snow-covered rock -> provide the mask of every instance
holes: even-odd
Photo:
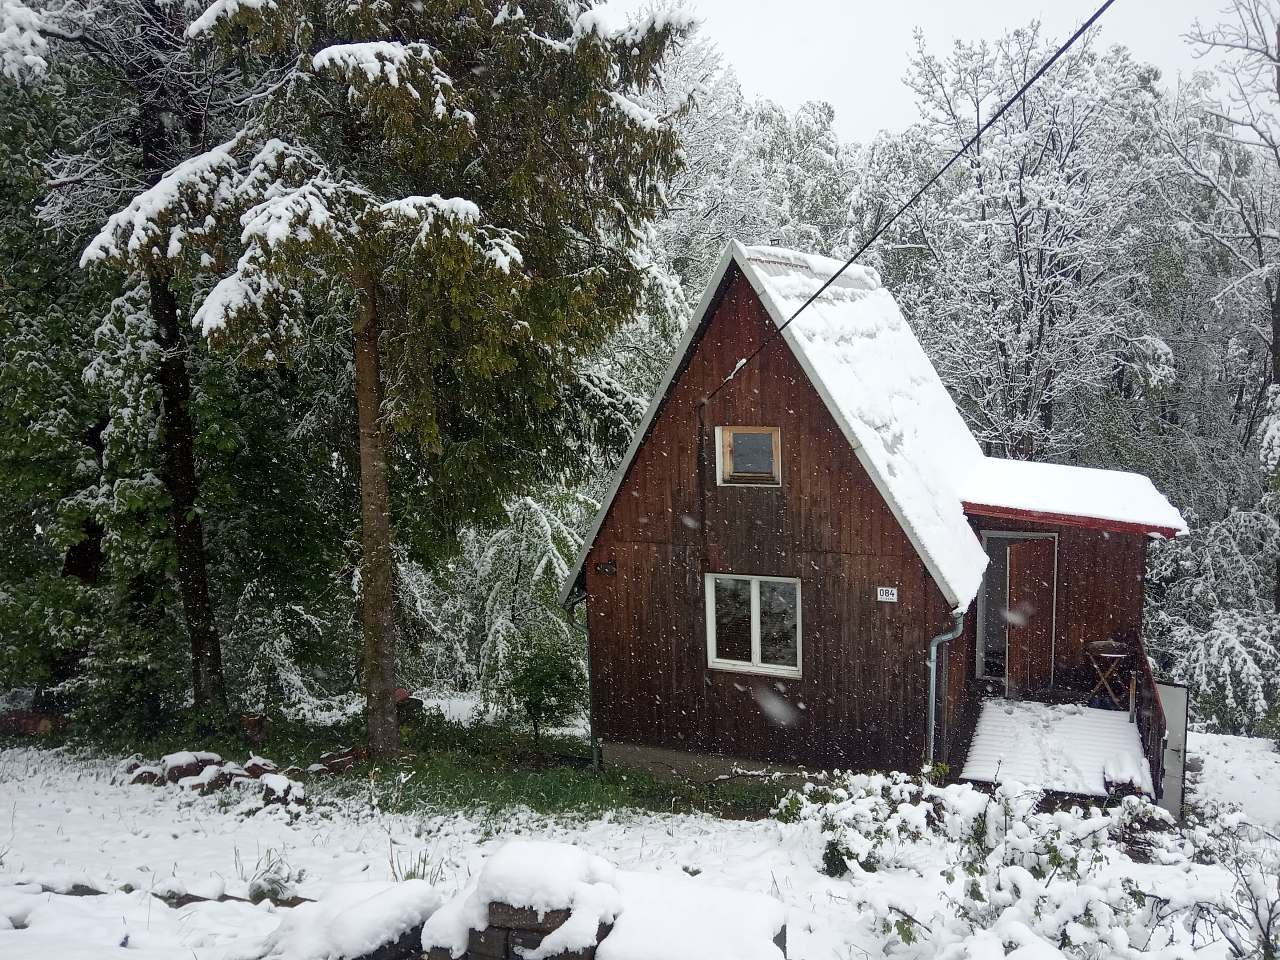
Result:
[[[281,923],[257,948],[241,956],[246,960],[357,960],[388,944],[411,939],[415,947],[422,927],[440,905],[441,897],[425,881],[416,879],[400,882],[367,882],[335,885],[320,901],[303,903],[282,913]]]
[[[268,774],[262,775],[258,780],[262,787],[264,804],[292,804],[305,802],[306,797],[304,785],[281,774]]]
[[[461,956],[476,932],[493,927],[512,927],[544,934],[537,946],[520,950],[526,960],[537,960],[597,948],[597,960],[777,960],[783,955],[778,943],[785,925],[782,905],[766,895],[726,889],[685,877],[657,876],[621,871],[604,859],[564,843],[513,839],[496,850],[473,882],[436,912],[423,928],[423,949],[446,950],[453,957]]]
[[[160,765],[166,779],[171,783],[177,783],[184,778],[198,775],[206,767],[221,763],[221,758],[217,753],[194,751],[181,751],[166,755],[161,758]]]
[[[254,755],[250,757],[244,766],[244,770],[247,775],[256,779],[267,773],[274,773],[278,772],[278,768],[275,762],[269,759]]]
[[[165,774],[159,765],[143,764],[133,769],[129,777],[129,783],[135,785],[153,785],[165,783]]]

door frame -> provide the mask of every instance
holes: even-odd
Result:
[[[986,554],[989,539],[1021,540],[1030,539],[1052,539],[1054,543],[1054,560],[1053,571],[1050,652],[1050,690],[1056,686],[1056,629],[1059,571],[1059,534],[1054,532],[1004,530],[981,530],[980,536],[983,549]],[[977,606],[975,648],[975,678],[981,679],[987,676],[984,671],[985,659],[985,630],[984,613],[985,607],[986,573],[984,570],[984,582]],[[1009,689],[1008,678],[1009,658],[1007,624],[1006,624],[1005,647],[1005,671],[1002,679],[1006,695]],[[1006,554],[1004,594],[1006,607],[1008,602],[1009,570]]]

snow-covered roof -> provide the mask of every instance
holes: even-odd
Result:
[[[1133,473],[1055,464],[983,457],[959,483],[959,494],[969,512],[1040,514],[1049,522],[1055,517],[1089,518],[1116,524],[1119,529],[1131,527],[1143,532],[1172,536],[1188,531],[1183,518],[1147,477]]]
[[[793,321],[786,323],[825,280],[841,268],[841,261],[774,247],[746,247],[733,240],[726,247],[649,408],[636,431],[564,587],[562,601],[568,598],[611,504],[728,272],[735,265],[753,288],[774,324],[787,327],[781,333],[949,604],[956,610],[966,609],[976,595],[988,559],[966,517],[966,502],[1046,515],[1046,522],[1071,516],[1102,519],[1167,535],[1186,530],[1180,516],[1145,478],[1130,474],[1053,465],[1010,463],[985,457],[896,303],[873,269],[852,265]]]
[[[971,529],[952,486],[954,473],[982,459],[981,451],[894,300],[871,268],[851,266],[782,333],[949,603],[956,608],[965,608],[976,594],[987,558]],[[842,265],[840,261],[772,247],[742,247],[734,243],[734,256],[773,320],[781,326]]]
[[[1150,796],[1153,792],[1151,775],[1136,724],[1129,722],[1128,712],[1071,705],[1056,705],[1000,699],[984,700],[976,728],[961,774],[961,779],[1003,783],[1015,782],[1030,787],[1091,796],[1107,796],[1109,784],[1131,783]]]

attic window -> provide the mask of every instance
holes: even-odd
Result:
[[[800,581],[792,578],[706,574],[706,602],[708,665],[715,669],[798,678],[801,674]]]
[[[781,486],[780,462],[781,456],[780,431],[777,427],[724,426],[716,428],[717,448],[718,484],[726,485]]]

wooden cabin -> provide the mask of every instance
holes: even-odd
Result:
[[[1141,647],[1144,560],[1149,539],[1184,532],[1183,519],[1147,479],[1133,474],[985,458],[888,291],[870,268],[851,267],[790,323],[786,322],[839,266],[839,261],[733,242],[727,247],[670,367],[622,462],[565,588],[564,602],[587,602],[592,732],[606,761],[689,770],[746,767],[917,769],[931,758],[970,780],[994,779],[1023,753],[1070,741],[1065,759],[1030,764],[1050,788],[1079,793],[1083,785],[1125,780],[1146,793],[1160,793],[1163,728],[1159,698]]]

